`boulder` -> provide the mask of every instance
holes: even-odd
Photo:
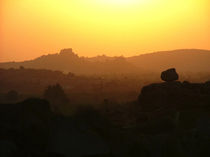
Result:
[[[164,70],[161,74],[161,78],[163,81],[170,82],[175,81],[179,79],[179,75],[177,73],[175,68],[170,68],[172,69],[169,69],[165,71]]]

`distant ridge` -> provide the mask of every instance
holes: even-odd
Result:
[[[188,49],[184,49],[168,51],[161,51],[147,54],[143,54],[138,56],[128,57],[126,58],[122,56],[116,57],[109,57],[105,55],[93,57],[80,57],[74,53],[72,49],[64,49],[60,51],[60,53],[45,55],[39,57],[33,60],[26,61],[22,62],[12,62],[0,63],[0,68],[18,68],[21,66],[28,68],[41,69],[57,70],[65,72],[71,72],[77,74],[117,74],[140,73],[143,71],[154,72],[159,72],[172,67],[176,68],[180,72],[210,72],[210,50]]]
[[[116,57],[109,60],[100,61],[96,59],[96,60],[90,58],[80,57],[76,54],[74,53],[72,49],[64,49],[58,53],[54,54],[44,55],[33,60],[21,62],[14,62],[0,63],[0,68],[18,68],[21,66],[27,68],[42,69],[57,70],[65,72],[71,72],[77,74],[91,75],[96,74],[119,74],[130,73],[134,73],[138,72],[139,68],[137,68],[133,65],[131,63],[127,62],[125,58],[121,57]]]
[[[127,61],[138,67],[146,67],[147,70],[150,70],[159,72],[169,68],[174,67],[180,72],[210,72],[210,50],[192,49],[178,49],[180,50],[165,51],[161,51],[147,54],[143,54],[138,56],[129,57],[128,56]]]

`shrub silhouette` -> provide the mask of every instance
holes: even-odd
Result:
[[[17,91],[13,90],[9,91],[6,95],[6,100],[9,101],[17,101],[18,99],[18,95],[19,95]]]
[[[57,85],[48,86],[46,90],[44,92],[44,98],[49,101],[52,106],[54,110],[58,110],[58,108],[59,106],[67,104],[69,101],[69,100],[60,84],[55,84]]]

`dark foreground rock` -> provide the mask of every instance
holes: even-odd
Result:
[[[153,84],[143,87],[138,99],[138,104],[140,107],[140,118],[145,120],[139,122],[138,131],[144,134],[143,142],[139,142],[138,147],[144,149],[136,153],[136,156],[140,155],[143,150],[144,154],[141,156],[162,157],[168,156],[175,157],[189,156],[192,157],[209,156],[210,154],[209,148],[210,144],[210,82],[200,83],[191,83],[186,81],[182,82],[175,81],[175,75],[173,79],[167,79],[168,82],[161,83],[157,83]],[[142,116],[147,117],[143,119]]]
[[[210,86],[209,82],[203,83],[198,83],[180,82],[176,81],[174,82],[169,82],[152,84],[147,86],[143,87],[138,99],[139,103],[143,110],[152,110],[164,108],[173,109],[196,109],[206,109],[210,107]]]

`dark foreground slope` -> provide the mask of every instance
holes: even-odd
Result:
[[[163,108],[180,111],[178,110],[193,109],[206,109],[206,107],[210,107],[210,82],[202,83],[190,83],[186,81],[182,82],[177,81],[173,82],[168,82],[152,84],[144,87],[143,88],[139,97],[139,102],[144,110],[157,110]]]
[[[102,156],[110,152],[109,148],[105,141],[96,133],[90,132],[87,124],[74,118],[69,117],[65,117],[56,114],[51,111],[49,103],[47,101],[40,99],[29,99],[22,102],[15,104],[0,104],[0,157],[79,157],[89,155],[95,155],[99,154]]]

